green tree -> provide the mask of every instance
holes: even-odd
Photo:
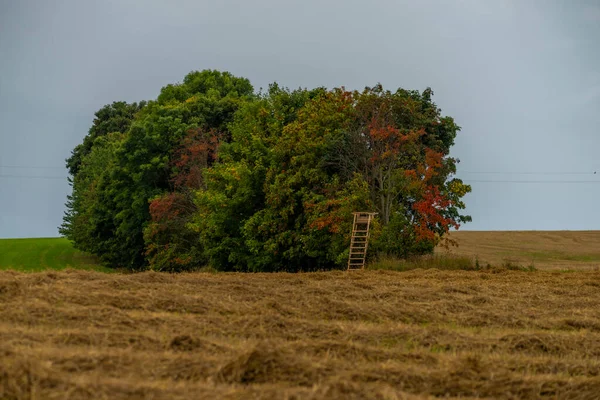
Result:
[[[140,113],[132,125],[116,154],[117,162],[112,172],[110,185],[106,188],[114,200],[116,229],[114,236],[117,240],[113,242],[110,252],[113,264],[121,263],[130,269],[141,269],[146,268],[144,229],[150,220],[149,201],[168,192],[173,192],[173,164],[171,160],[185,137],[188,131],[196,129],[207,131],[214,129],[224,132],[224,141],[229,136],[227,126],[233,119],[235,111],[244,103],[253,98],[253,88],[245,78],[237,78],[227,72],[207,71],[189,73],[182,84],[168,86],[163,89],[156,102],[149,102],[147,107]]]
[[[71,155],[65,162],[71,176],[70,181],[72,192],[68,197],[66,205],[67,209],[63,218],[63,223],[59,229],[60,233],[74,242],[77,248],[97,254],[101,251],[95,251],[96,244],[92,233],[92,224],[98,219],[92,218],[92,214],[99,210],[95,201],[101,177],[110,167],[114,158],[113,155],[116,145],[123,138],[120,134],[128,130],[136,114],[145,106],[145,102],[129,104],[125,102],[113,102],[112,104],[106,105],[96,112],[93,123],[82,143],[76,146]],[[98,146],[98,150],[94,152],[94,146]]]
[[[307,101],[316,98],[326,91],[321,88],[310,90],[297,90],[291,91],[274,84],[269,87],[268,92],[261,95],[255,102],[247,103],[237,112],[231,128],[232,138],[231,142],[222,144],[219,149],[219,162],[206,172],[206,189],[198,191],[196,200],[199,210],[194,224],[200,235],[208,258],[213,266],[222,270],[240,269],[245,270],[268,270],[271,257],[267,252],[257,252],[248,225],[252,217],[266,208],[266,188],[265,184],[267,173],[278,163],[274,156],[273,147],[280,141],[283,130],[286,126],[296,120],[298,113]]]
[[[81,144],[77,145],[72,152],[71,156],[66,160],[66,166],[72,176],[77,175],[82,162],[91,151],[95,141],[98,138],[114,132],[124,133],[128,130],[134,118],[136,113],[144,107],[146,103],[142,101],[139,103],[113,102],[112,104],[106,105],[96,112],[93,124],[88,133]]]
[[[470,217],[459,212],[466,207],[460,199],[472,189],[453,177],[458,160],[449,156],[450,149],[460,128],[456,125],[451,117],[445,117],[432,100],[433,93],[430,88],[421,93],[402,89],[392,92],[384,90],[381,85],[352,94],[355,116],[343,134],[335,137],[326,156],[326,165],[330,172],[348,180],[355,174],[359,174],[369,186],[370,199],[383,226],[380,237],[374,241],[372,249],[404,257],[410,255],[431,252],[439,240],[452,227],[458,227],[461,223],[470,221]]]
[[[125,135],[116,132],[96,137],[90,151],[83,159],[76,174],[71,178],[72,188],[72,194],[68,197],[67,208],[62,225],[59,229],[60,233],[74,242],[75,248],[99,255],[105,254],[108,249],[105,245],[111,241],[115,229],[114,222],[114,217],[111,212],[112,199],[106,196],[102,189],[110,177],[109,171],[114,167],[115,159],[115,149],[118,148]]]
[[[188,131],[195,129],[211,130],[216,129],[224,133],[226,140],[228,133],[227,126],[232,121],[235,111],[245,102],[253,99],[253,88],[247,79],[236,77],[226,72],[206,70],[188,74],[182,83],[164,87],[156,101],[151,101],[138,111],[119,144],[114,148],[113,161],[103,173],[96,190],[98,202],[103,201],[97,208],[106,209],[105,218],[111,224],[99,224],[88,227],[92,235],[99,242],[92,252],[99,255],[111,266],[119,266],[137,270],[146,268],[144,229],[150,220],[149,201],[166,193],[174,191],[172,158]],[[81,239],[70,227],[77,214],[85,213],[84,209],[75,211],[66,216],[63,230],[78,246]],[[87,143],[72,158],[76,180],[78,166],[85,162]],[[71,200],[70,205],[77,207],[82,203]],[[94,135],[100,135],[100,128],[94,130]]]
[[[352,93],[338,88],[329,92],[321,90],[306,98],[291,118],[284,118],[274,99],[286,98],[290,93],[276,93],[244,108],[237,114],[232,142],[222,148],[220,162],[207,172],[207,189],[198,192],[199,213],[196,224],[212,264],[221,269],[237,268],[256,271],[309,270],[342,267],[346,261],[352,210],[374,210],[380,213],[375,225],[375,250],[402,256],[430,252],[439,239],[452,227],[469,218],[458,213],[464,206],[459,199],[471,189],[456,179],[449,180],[457,161],[447,156],[458,129],[451,118],[439,116],[440,111],[431,101],[429,89],[422,94],[400,90],[393,94],[378,87]]]
[[[353,211],[375,211],[379,214],[373,225],[372,253],[385,253],[403,257],[431,252],[448,231],[471,219],[461,213],[465,206],[461,198],[472,189],[454,176],[458,160],[449,155],[460,128],[434,104],[432,91],[385,90],[379,85],[357,93],[339,89],[289,90],[273,84],[266,93],[255,94],[248,80],[225,73],[208,70],[188,74],[181,83],[164,87],[156,100],[139,104],[114,103],[101,109],[83,144],[78,146],[67,163],[73,175],[73,188],[61,232],[75,242],[76,247],[97,254],[108,264],[138,270],[148,268],[170,271],[188,270],[206,261],[220,270],[271,271],[293,271],[337,268],[345,266]]]
[[[144,238],[146,246],[146,255],[151,269],[156,270],[173,272],[191,269],[203,263],[203,247],[199,239],[199,235],[189,226],[197,210],[194,200],[195,190],[204,189],[204,171],[216,161],[217,149],[223,135],[215,131],[204,132],[200,129],[193,129],[188,131],[181,144],[172,158],[172,183],[175,191],[166,193],[151,200],[149,209],[151,219],[144,231]]]

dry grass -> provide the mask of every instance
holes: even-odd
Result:
[[[80,271],[34,273],[0,272],[0,399],[250,399],[254,398],[293,399],[372,399],[485,398],[510,399],[535,398],[596,399],[600,392],[600,273],[594,271],[569,273],[549,272],[528,273],[498,269],[482,272],[429,270],[401,272],[373,271],[296,274],[215,274],[201,273],[174,275],[151,273],[120,275]]]
[[[487,269],[491,269],[493,266],[478,265],[473,257],[461,256],[450,254],[435,254],[433,255],[417,256],[406,259],[401,259],[393,257],[387,257],[385,256],[377,258],[367,264],[366,269],[372,270],[408,271],[418,269],[430,269],[435,268],[441,270],[457,270],[474,271]]]
[[[489,263],[493,265],[501,265],[507,263],[525,266],[534,265],[537,269],[558,270],[592,270],[600,268],[600,231],[460,231],[451,233],[450,237],[459,243],[459,248],[451,248],[451,254],[461,257],[477,258],[482,265]],[[438,254],[448,254],[446,250],[440,248],[436,250]]]

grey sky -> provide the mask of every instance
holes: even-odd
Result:
[[[600,229],[600,156],[600,1],[456,0],[403,1],[249,0],[228,1],[174,0],[0,0],[0,237],[57,236],[69,187],[65,178],[64,160],[86,134],[96,110],[115,100],[136,101],[155,98],[162,86],[182,80],[186,73],[211,67],[249,78],[257,90],[273,81],[289,87],[342,86],[355,90],[380,82],[387,88],[423,89],[432,86],[437,104],[463,127],[453,153],[461,160],[459,177],[466,180],[531,181],[527,183],[497,182],[472,182],[473,193],[465,199],[474,222],[465,229]],[[543,172],[539,175],[503,174],[499,172]],[[539,181],[585,181],[589,183],[535,183]]]

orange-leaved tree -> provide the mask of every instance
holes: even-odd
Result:
[[[430,252],[439,241],[452,228],[458,228],[462,222],[470,221],[470,217],[461,214],[464,204],[461,199],[471,188],[458,179],[453,178],[458,160],[448,156],[459,128],[450,117],[443,117],[440,110],[431,100],[432,92],[428,89],[421,93],[399,89],[394,94],[378,85],[360,92],[351,93],[354,112],[345,132],[332,143],[326,157],[326,164],[331,174],[338,174],[344,182],[356,178],[357,173],[367,183],[371,202],[381,224],[381,234],[374,238],[374,250],[399,256],[405,256]]]
[[[204,180],[203,175],[206,169],[216,161],[219,141],[223,135],[213,129],[208,131],[198,128],[188,130],[179,147],[174,151],[171,163],[172,176],[171,181],[173,190],[151,200],[149,210],[151,219],[144,231],[144,237],[146,245],[146,256],[151,269],[165,271],[175,271],[186,270],[204,263],[203,252],[198,233],[190,227],[190,223],[197,212],[194,196],[195,191],[204,188]]]

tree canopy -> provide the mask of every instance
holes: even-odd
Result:
[[[61,231],[81,249],[99,255],[109,266],[170,271],[188,270],[207,264],[221,270],[262,271],[294,271],[338,268],[346,264],[353,211],[377,211],[370,255],[386,254],[401,257],[431,252],[448,231],[471,219],[460,212],[466,208],[461,198],[472,189],[454,177],[458,161],[449,154],[460,128],[434,104],[431,88],[421,92],[401,89],[391,92],[379,85],[360,91],[324,88],[289,90],[273,83],[266,92],[255,94],[249,81],[224,72],[208,70],[188,74],[180,84],[164,86],[156,100],[131,104],[116,102],[99,110],[89,133],[67,161],[73,185]]]

